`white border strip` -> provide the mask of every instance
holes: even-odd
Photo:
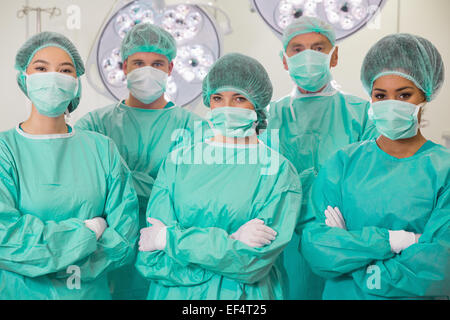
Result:
[[[41,135],[37,135],[29,134],[25,132],[20,128],[20,124],[19,123],[16,127],[16,131],[21,135],[26,138],[30,139],[39,140],[58,139],[63,139],[72,137],[75,133],[75,129],[74,128],[70,126],[72,130],[71,132],[64,134],[55,134]]]

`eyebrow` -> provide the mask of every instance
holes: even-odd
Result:
[[[37,60],[33,62],[33,64],[40,63],[47,64],[47,65],[50,63],[44,60]]]
[[[140,62],[144,62],[144,60],[143,59],[135,58],[137,59],[133,59],[132,58],[131,63]],[[161,59],[159,60],[152,61],[152,65],[154,63],[165,63],[165,61]]]
[[[326,42],[324,41],[318,41],[320,42],[313,43],[312,46],[316,46],[320,45],[325,46],[326,44]]]
[[[401,87],[403,88],[396,89],[396,92],[398,92],[402,91],[406,89],[414,89],[413,87],[407,86],[405,87]],[[388,91],[383,89],[377,88],[372,89],[375,91],[375,90],[377,91],[386,92]]]
[[[69,62],[64,62],[60,64],[59,63],[58,67],[63,66],[70,66],[74,68],[75,68],[73,64]],[[44,60],[37,60],[33,62],[33,64],[40,63],[44,64],[49,65],[50,63]]]
[[[415,89],[413,87],[407,86],[405,87],[403,87],[396,90],[397,92],[407,89]]]
[[[60,64],[59,63],[58,67],[63,66],[70,66],[74,68],[76,67],[71,63],[69,62],[65,62]]]
[[[233,97],[238,96],[240,96],[245,97],[245,96],[239,93],[235,93],[234,92]],[[215,93],[213,94],[212,95],[222,96],[222,94],[220,93]]]

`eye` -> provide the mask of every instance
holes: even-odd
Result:
[[[71,69],[63,69],[59,71],[62,73],[67,73],[71,74],[75,72]]]
[[[41,72],[46,72],[46,68],[42,66],[38,66],[34,68],[36,69],[34,70]]]
[[[151,65],[156,68],[161,67],[163,67],[163,64],[159,62],[156,62]]]
[[[143,66],[143,62],[141,61],[137,61],[133,63],[135,64],[133,65],[138,66]]]
[[[325,49],[324,48],[319,46],[320,47],[317,47],[313,50],[321,52]]]
[[[213,101],[217,102],[221,100],[221,97],[219,96],[214,96],[212,97]]]
[[[237,98],[236,96],[236,101],[239,103],[245,103],[247,100],[245,97],[239,96]]]
[[[405,100],[407,100],[411,98],[412,94],[410,93],[403,93],[399,95],[400,99]]]
[[[377,100],[381,100],[385,98],[386,96],[387,95],[380,93],[375,94],[374,96]]]

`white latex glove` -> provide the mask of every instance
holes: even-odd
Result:
[[[419,238],[420,238],[421,234],[416,234],[412,232],[409,232],[402,230],[395,231],[389,230],[389,241],[391,246],[391,250],[397,254],[399,253],[413,244],[417,243]]]
[[[107,227],[107,224],[105,220],[101,217],[95,217],[95,218],[87,220],[84,221],[86,227],[95,232],[97,240],[100,238]]]
[[[330,206],[328,206],[324,213],[325,213],[326,218],[325,222],[327,226],[333,227],[337,227],[346,230],[346,224],[344,219],[338,207],[333,208]]]
[[[271,243],[275,238],[277,234],[273,229],[265,225],[263,220],[257,219],[252,219],[240,227],[237,231],[230,235],[230,238],[240,241],[247,245],[251,247],[262,247]]]
[[[152,225],[150,227],[144,228],[140,232],[139,251],[149,251],[164,250],[166,243],[166,229],[167,229],[166,225],[159,220],[150,217],[146,220]]]

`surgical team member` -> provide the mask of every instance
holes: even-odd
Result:
[[[328,279],[325,286],[323,299],[365,299],[450,298],[450,150],[425,138],[420,131],[424,105],[435,98],[444,80],[444,66],[441,56],[433,44],[424,38],[408,34],[394,34],[381,39],[370,50],[364,60],[361,72],[362,83],[373,100],[369,113],[381,135],[376,139],[354,144],[337,152],[322,168],[313,186],[310,208],[318,219],[304,230],[302,241],[303,253],[315,272]]]
[[[283,49],[283,63],[295,85],[291,94],[270,104],[267,132],[262,135],[262,139],[292,162],[300,176],[305,202],[312,182],[323,163],[337,150],[351,143],[376,137],[376,130],[373,124],[368,118],[367,113],[369,102],[360,98],[340,92],[332,86],[331,68],[338,64],[338,50],[335,33],[332,26],[315,18],[304,16],[293,21],[285,30],[282,37]],[[300,234],[296,232],[285,253],[285,263],[289,277],[289,299],[320,299],[324,284],[323,280],[313,274],[299,251]],[[270,142],[278,139],[280,144]]]
[[[64,114],[73,112],[79,104],[81,89],[80,76],[84,74],[83,62],[74,45],[64,36],[54,32],[44,32],[31,37],[19,50],[16,56],[17,79],[19,86],[32,103],[32,109],[29,118],[13,129],[0,133],[0,299],[111,299],[107,281],[107,272],[133,261],[138,232],[138,200],[132,184],[131,175],[112,140],[99,134],[73,129],[66,124]]]
[[[216,131],[215,137],[189,147],[181,148],[173,152],[162,165],[151,196],[147,213],[150,226],[141,230],[137,268],[144,276],[153,280],[147,299],[283,299],[285,275],[281,253],[291,238],[299,212],[302,193],[297,174],[292,164],[283,157],[258,141],[257,134],[265,125],[265,109],[272,97],[272,85],[265,69],[257,60],[244,55],[233,53],[222,57],[214,64],[203,82],[203,100],[205,105],[211,108],[211,121]]]
[[[177,142],[183,137],[176,134],[178,130],[192,133],[186,139],[193,138],[195,126],[205,134],[209,127],[208,123],[191,112],[176,106],[165,98],[165,93],[167,78],[171,73],[173,68],[173,61],[176,55],[176,44],[174,38],[162,28],[148,23],[143,23],[137,25],[126,34],[121,46],[121,51],[123,62],[123,70],[127,77],[129,92],[129,98],[112,105],[90,112],[77,122],[75,128],[90,130],[103,134],[113,139],[131,171],[135,188],[139,199],[140,213],[140,228],[145,227],[145,213],[152,188],[162,161]],[[148,281],[139,275],[133,264],[110,274],[113,299],[145,299],[148,292]]]

